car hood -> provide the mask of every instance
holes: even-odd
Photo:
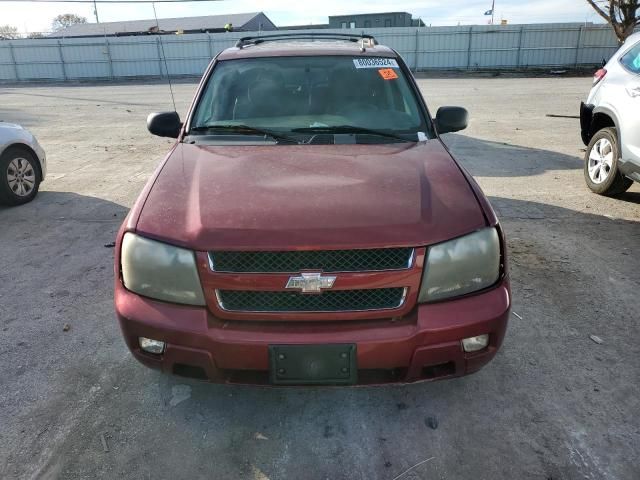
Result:
[[[142,235],[201,251],[221,249],[250,250],[373,248],[397,246],[418,246],[436,243],[471,232],[486,225],[485,217],[473,192],[461,171],[439,140],[417,143],[370,145],[310,145],[218,146],[178,144],[159,173],[140,211],[136,229]]]

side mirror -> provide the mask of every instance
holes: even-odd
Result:
[[[182,126],[178,113],[174,111],[175,112],[169,112],[151,113],[147,118],[147,127],[150,133],[157,136],[175,138],[179,136]]]
[[[452,106],[443,106],[438,109],[435,120],[436,127],[439,134],[441,134],[463,130],[468,126],[468,112],[465,108]]]

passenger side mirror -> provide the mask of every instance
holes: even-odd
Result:
[[[438,109],[435,120],[436,127],[439,134],[441,134],[463,130],[468,126],[468,112],[465,108],[452,106],[443,106]]]
[[[151,113],[147,118],[147,128],[151,134],[163,137],[176,138],[179,136],[182,126],[178,113],[174,111],[175,112],[169,112]]]

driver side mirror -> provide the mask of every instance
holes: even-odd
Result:
[[[147,118],[147,128],[151,134],[163,137],[176,138],[179,136],[182,126],[178,113],[174,111],[175,112],[169,112],[151,113]]]
[[[441,134],[459,131],[467,128],[468,122],[468,112],[464,107],[444,106],[438,109],[435,120],[435,123],[438,133]]]

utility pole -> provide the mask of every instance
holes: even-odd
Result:
[[[495,5],[495,0],[492,1],[492,7],[491,11],[492,13],[491,18],[491,22],[492,26],[494,23]]]
[[[94,6],[94,14],[96,19],[96,23],[100,24],[99,20],[97,8],[97,5],[96,0],[93,0]]]

